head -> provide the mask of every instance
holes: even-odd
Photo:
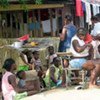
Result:
[[[86,34],[87,34],[87,30],[84,28],[79,28],[77,31],[77,36],[80,38],[78,39],[85,40]]]
[[[60,65],[60,58],[59,57],[55,57],[53,60],[53,64],[57,67],[61,66]]]
[[[14,72],[12,71],[16,70],[16,66],[15,61],[11,58],[9,58],[5,60],[4,63],[3,68],[7,70],[6,71]]]
[[[18,71],[16,75],[19,79],[24,79],[22,80],[26,79],[26,75],[25,71],[21,70],[19,71]]]
[[[99,55],[100,53],[100,46],[99,44],[98,49]]]
[[[66,15],[64,19],[64,23],[67,24],[71,23],[72,21],[72,16],[68,15]]]
[[[91,19],[93,26],[98,20],[96,16],[92,16]]]
[[[98,22],[100,22],[100,13],[99,13],[95,15],[97,18]]]
[[[34,59],[37,59],[35,60],[39,59],[39,51],[34,51],[33,53]]]
[[[48,51],[50,55],[54,54],[54,47],[53,46],[49,46],[48,49]]]

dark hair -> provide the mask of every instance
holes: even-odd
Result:
[[[33,55],[38,53],[40,51],[33,51],[32,53]]]
[[[54,49],[54,47],[52,46],[50,46],[49,45],[48,50],[50,49]]]
[[[72,16],[68,15],[65,16],[65,17],[68,21],[72,21]]]
[[[92,16],[91,19],[93,21],[98,21],[97,17],[96,16]]]
[[[17,72],[16,76],[20,79],[22,79],[21,75],[20,77],[21,73],[25,72],[22,70],[21,70]]]
[[[13,63],[14,65],[15,61],[11,58],[9,58],[5,60],[4,63],[3,68],[7,70],[8,71],[10,71],[12,66]]]
[[[100,13],[96,14],[95,17],[97,17],[97,20],[100,21]]]
[[[54,57],[53,60],[52,64],[53,63],[59,61],[61,59],[59,57]]]
[[[100,48],[100,45],[98,45],[98,48]]]
[[[77,30],[77,34],[86,35],[87,34],[87,30],[84,28],[80,28]]]

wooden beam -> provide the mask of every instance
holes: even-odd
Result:
[[[61,8],[65,6],[62,4],[43,4],[39,5],[31,4],[26,4],[26,8],[29,10],[36,9],[40,9],[53,8]],[[2,8],[4,7],[0,6],[0,12],[3,11],[12,11],[25,10],[22,6],[23,5],[17,4],[11,4],[6,8]]]

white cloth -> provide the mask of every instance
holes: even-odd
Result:
[[[43,32],[46,33],[51,32],[51,26],[50,19],[48,20],[42,21]],[[54,33],[57,29],[56,19],[54,17],[52,20],[53,31]]]
[[[50,20],[44,20],[46,21],[42,21],[43,32],[46,33],[51,32],[50,24]]]
[[[94,17],[97,13],[100,13],[99,7],[100,7],[98,4],[92,4],[93,8],[93,13]]]
[[[94,36],[96,36],[100,34],[100,22],[98,22],[94,24],[94,27],[92,31],[91,30],[91,35]]]
[[[99,58],[100,58],[100,53],[98,51],[98,46],[100,45],[100,41],[92,41],[91,44],[93,45],[94,51],[94,59]]]
[[[86,2],[85,1],[86,13],[86,22],[90,24],[89,25],[93,24],[91,22],[91,12],[90,3]]]
[[[76,34],[72,39],[71,42],[71,46],[70,50],[72,53],[74,57],[85,57],[89,55],[89,51],[88,47],[82,52],[78,53],[78,51],[77,53],[73,46],[73,44],[72,44],[74,40],[77,40],[78,41],[80,46],[82,46],[86,43],[84,41],[79,39]]]

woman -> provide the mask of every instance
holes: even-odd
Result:
[[[60,41],[59,48],[59,52],[66,52],[66,49],[68,51],[70,47],[71,43],[72,36],[73,37],[76,33],[76,28],[72,23],[72,17],[70,15],[66,15],[64,21],[65,24],[62,30],[62,34],[60,34]]]

